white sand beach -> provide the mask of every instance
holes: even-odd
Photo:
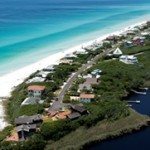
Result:
[[[60,52],[53,55],[48,56],[48,57],[37,62],[28,66],[22,68],[13,72],[0,77],[0,97],[9,97],[11,94],[11,92],[15,87],[16,86],[23,82],[24,80],[25,79],[31,74],[48,66],[48,65],[55,64],[59,63],[59,60],[65,56],[67,54],[74,53],[72,52],[78,51],[82,49],[82,46],[86,47],[92,44],[96,41],[97,42],[99,42],[106,38],[107,36],[112,35],[118,35],[124,32],[129,29],[133,28],[135,26],[140,25],[146,22],[146,21],[138,23],[137,23],[133,25],[127,27],[122,30],[105,35],[93,40],[86,43],[84,43],[75,47],[69,49],[63,52]],[[4,119],[4,109],[2,105],[2,103],[0,103],[0,129],[3,129],[7,124]]]

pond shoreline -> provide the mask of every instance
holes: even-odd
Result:
[[[147,128],[149,128],[150,126],[150,120],[142,124],[141,122],[141,124],[137,124],[137,126],[129,128],[130,129],[126,128],[115,132],[115,133],[108,135],[102,139],[92,141],[88,143],[83,146],[82,147],[82,148],[80,149],[85,150],[90,147],[96,144],[99,144],[110,140],[119,138],[124,136],[128,136],[128,135],[136,133],[146,129]]]

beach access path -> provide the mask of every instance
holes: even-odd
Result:
[[[66,93],[70,88],[75,80],[78,76],[79,75],[84,71],[92,66],[98,59],[103,58],[101,57],[107,54],[111,51],[113,50],[111,49],[107,49],[109,50],[106,50],[103,52],[95,56],[92,60],[87,62],[88,63],[81,65],[83,66],[79,68],[78,71],[73,74],[68,80],[61,90],[58,96],[58,102],[59,100],[62,104],[65,95]]]

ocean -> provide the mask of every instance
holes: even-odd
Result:
[[[150,18],[150,0],[83,0],[18,0],[0,0],[0,76],[1,76],[28,65],[38,61],[48,56],[65,50],[69,48],[94,39],[108,33],[114,32],[135,22],[141,21]]]

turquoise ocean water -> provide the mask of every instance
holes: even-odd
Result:
[[[139,20],[144,20],[150,16],[150,0],[0,0],[0,76],[13,71],[17,69],[35,62],[49,55],[59,52],[87,41],[91,40],[100,36],[122,28]]]

